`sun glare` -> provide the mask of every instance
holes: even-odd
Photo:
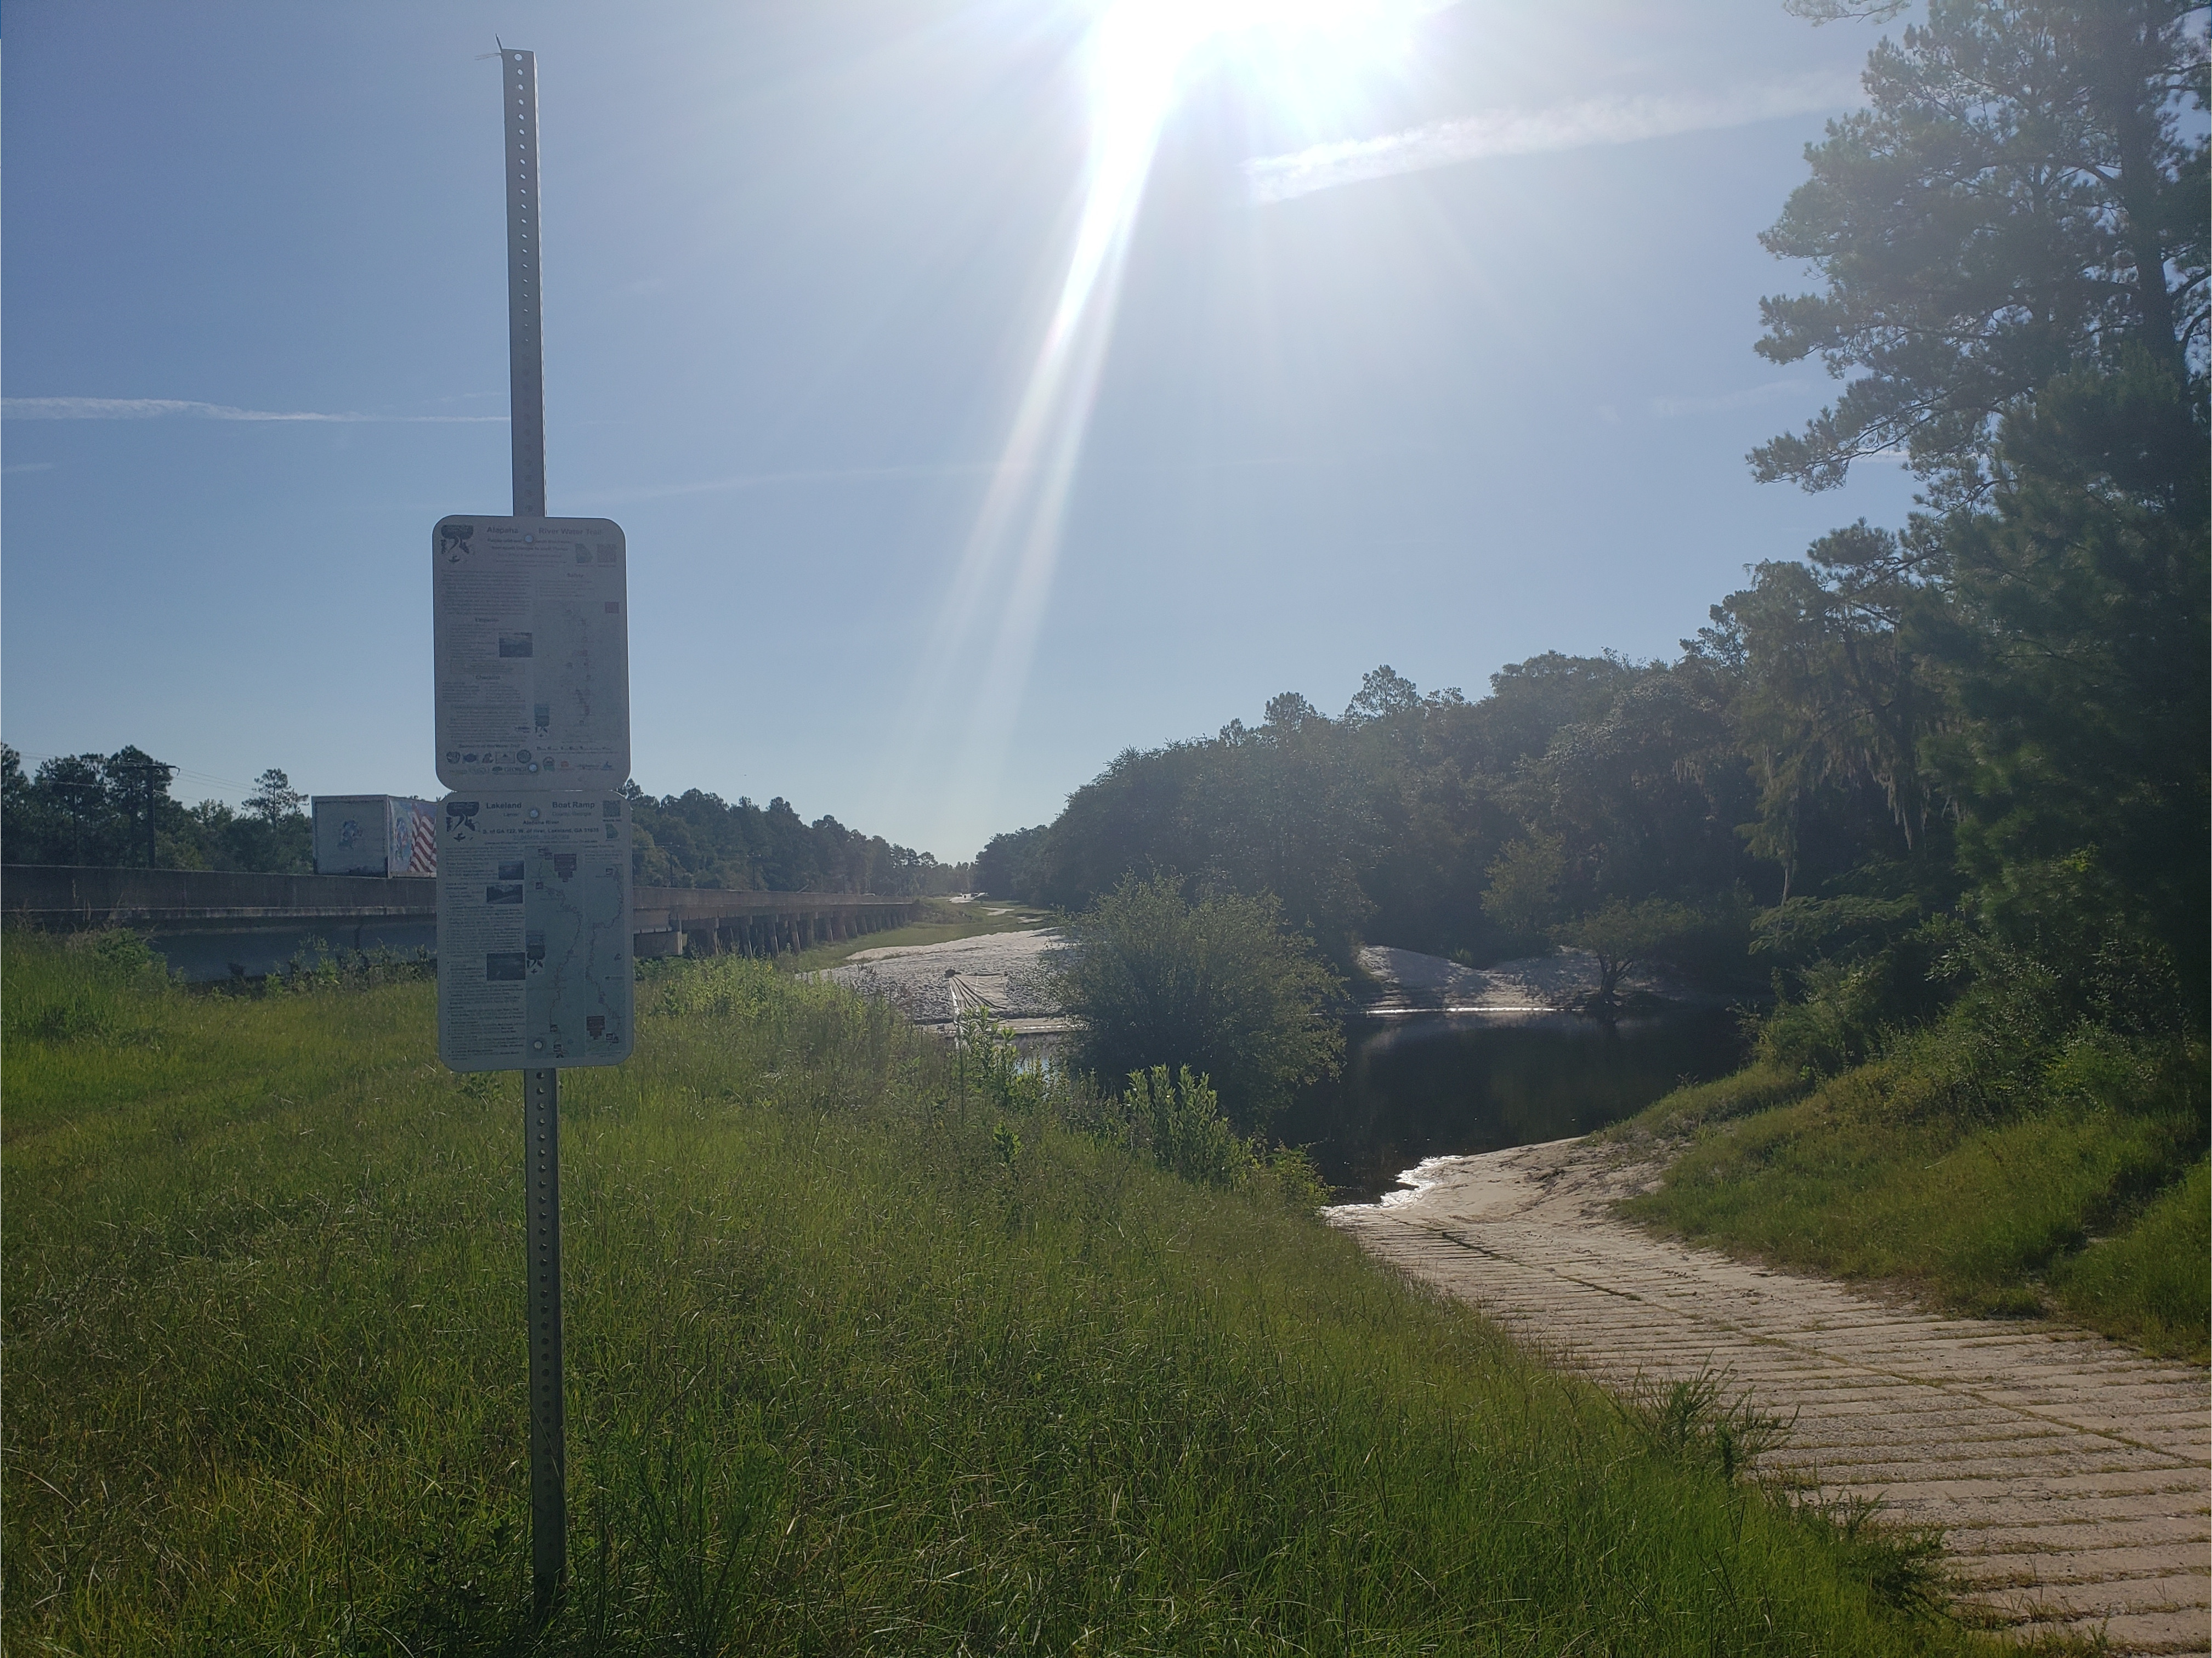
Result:
[[[1122,263],[1164,124],[1186,82],[1202,63],[1215,62],[1238,76],[1279,119],[1310,130],[1371,72],[1406,52],[1414,21],[1453,0],[1108,0],[1086,39],[1091,130],[1088,163],[1074,238],[1042,340],[951,586],[910,710],[917,720],[952,723],[960,733],[948,784],[970,799],[995,790],[1057,559],[1061,520],[1110,337]]]

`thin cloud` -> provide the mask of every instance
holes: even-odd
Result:
[[[1703,397],[1650,398],[1650,412],[1660,418],[1675,418],[1729,410],[1759,404],[1799,393],[1815,383],[1803,379],[1790,379],[1733,392]]]
[[[1856,73],[1835,70],[1737,88],[1717,94],[1656,94],[1592,100],[1541,110],[1498,110],[1367,139],[1323,144],[1291,154],[1249,159],[1243,167],[1254,201],[1267,204],[1349,184],[1500,155],[1534,154],[1632,143],[1689,132],[1727,129],[1767,119],[1851,106],[1861,100]]]
[[[198,401],[161,398],[110,398],[73,397],[0,398],[0,417],[13,420],[137,420],[173,418],[253,422],[388,423],[505,423],[508,417],[501,415],[393,415],[354,412],[275,411],[244,409]]]
[[[872,467],[835,467],[755,473],[680,483],[583,492],[578,498],[604,503],[634,502],[708,494],[735,492],[784,486],[907,481],[987,475],[994,470],[987,463],[917,464]]]
[[[729,493],[780,487],[994,477],[1010,472],[1033,471],[1036,468],[1006,467],[987,462],[942,462],[863,467],[836,467],[753,473],[678,483],[583,491],[576,498],[603,504],[627,503],[716,493]],[[1231,458],[1214,460],[1129,465],[1085,464],[1081,469],[1086,475],[1132,475],[1241,471],[1296,466],[1308,468],[1343,463],[1348,458],[1340,452],[1318,456],[1284,455]],[[1395,446],[1381,453],[1409,453],[1407,448]]]

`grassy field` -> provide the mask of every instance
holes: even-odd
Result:
[[[1607,1133],[1618,1139],[1687,1142],[1657,1190],[1626,1206],[1626,1213],[1684,1236],[1832,1275],[1905,1282],[1942,1304],[1987,1315],[2056,1314],[2162,1355],[2204,1362],[2212,1321],[2212,1191],[2207,1185],[2204,1052],[2191,1043],[2146,1048],[2083,1041],[2057,1054],[2016,1109],[1975,1109],[1963,1104],[1948,1031],[1940,1025],[1897,1042],[1881,1059],[1819,1080],[1769,1065],[1678,1092]]]
[[[1049,917],[1036,908],[990,901],[956,904],[944,899],[923,899],[921,920],[907,926],[839,942],[823,944],[775,958],[777,967],[784,972],[810,972],[836,965],[860,951],[887,947],[937,944],[998,932],[1025,930],[1045,925]]]
[[[1999,1650],[1915,1603],[1928,1585],[1913,1552],[1731,1478],[1740,1442],[1683,1394],[1626,1406],[1532,1364],[1478,1319],[1383,1272],[1264,1182],[1227,1193],[1183,1183],[1054,1117],[1046,1080],[957,1093],[943,1047],[855,998],[730,957],[677,964],[645,983],[636,1060],[563,1080],[574,1586],[550,1624],[528,1616],[518,1080],[448,1074],[434,1059],[431,987],[415,981],[249,999],[168,987],[118,947],[8,937],[4,960],[4,1638],[11,1653],[829,1653],[1891,1654]]]

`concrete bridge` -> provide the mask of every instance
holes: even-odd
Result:
[[[0,865],[0,913],[9,923],[58,930],[123,926],[145,934],[176,971],[193,979],[223,978],[238,970],[258,977],[319,943],[346,950],[435,953],[436,884],[434,878],[280,875],[178,870]],[[773,892],[639,886],[634,890],[634,952],[649,957],[720,951],[768,957],[903,926],[919,914],[919,899],[812,892]]]

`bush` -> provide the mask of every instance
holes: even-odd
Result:
[[[1194,1077],[1187,1066],[1173,1078],[1164,1066],[1132,1075],[1123,1104],[1130,1129],[1159,1168],[1188,1181],[1224,1188],[1236,1184],[1255,1162],[1252,1148],[1237,1134],[1219,1108],[1218,1097],[1204,1077]]]
[[[1309,941],[1288,928],[1273,896],[1218,896],[1188,904],[1175,877],[1132,878],[1066,926],[1069,945],[1056,975],[1058,999],[1083,1024],[1069,1048],[1072,1063],[1101,1078],[1183,1066],[1207,1078],[1231,1116],[1249,1128],[1260,1126],[1303,1084],[1335,1073],[1341,1062],[1343,1035],[1326,1015],[1342,991]]]

